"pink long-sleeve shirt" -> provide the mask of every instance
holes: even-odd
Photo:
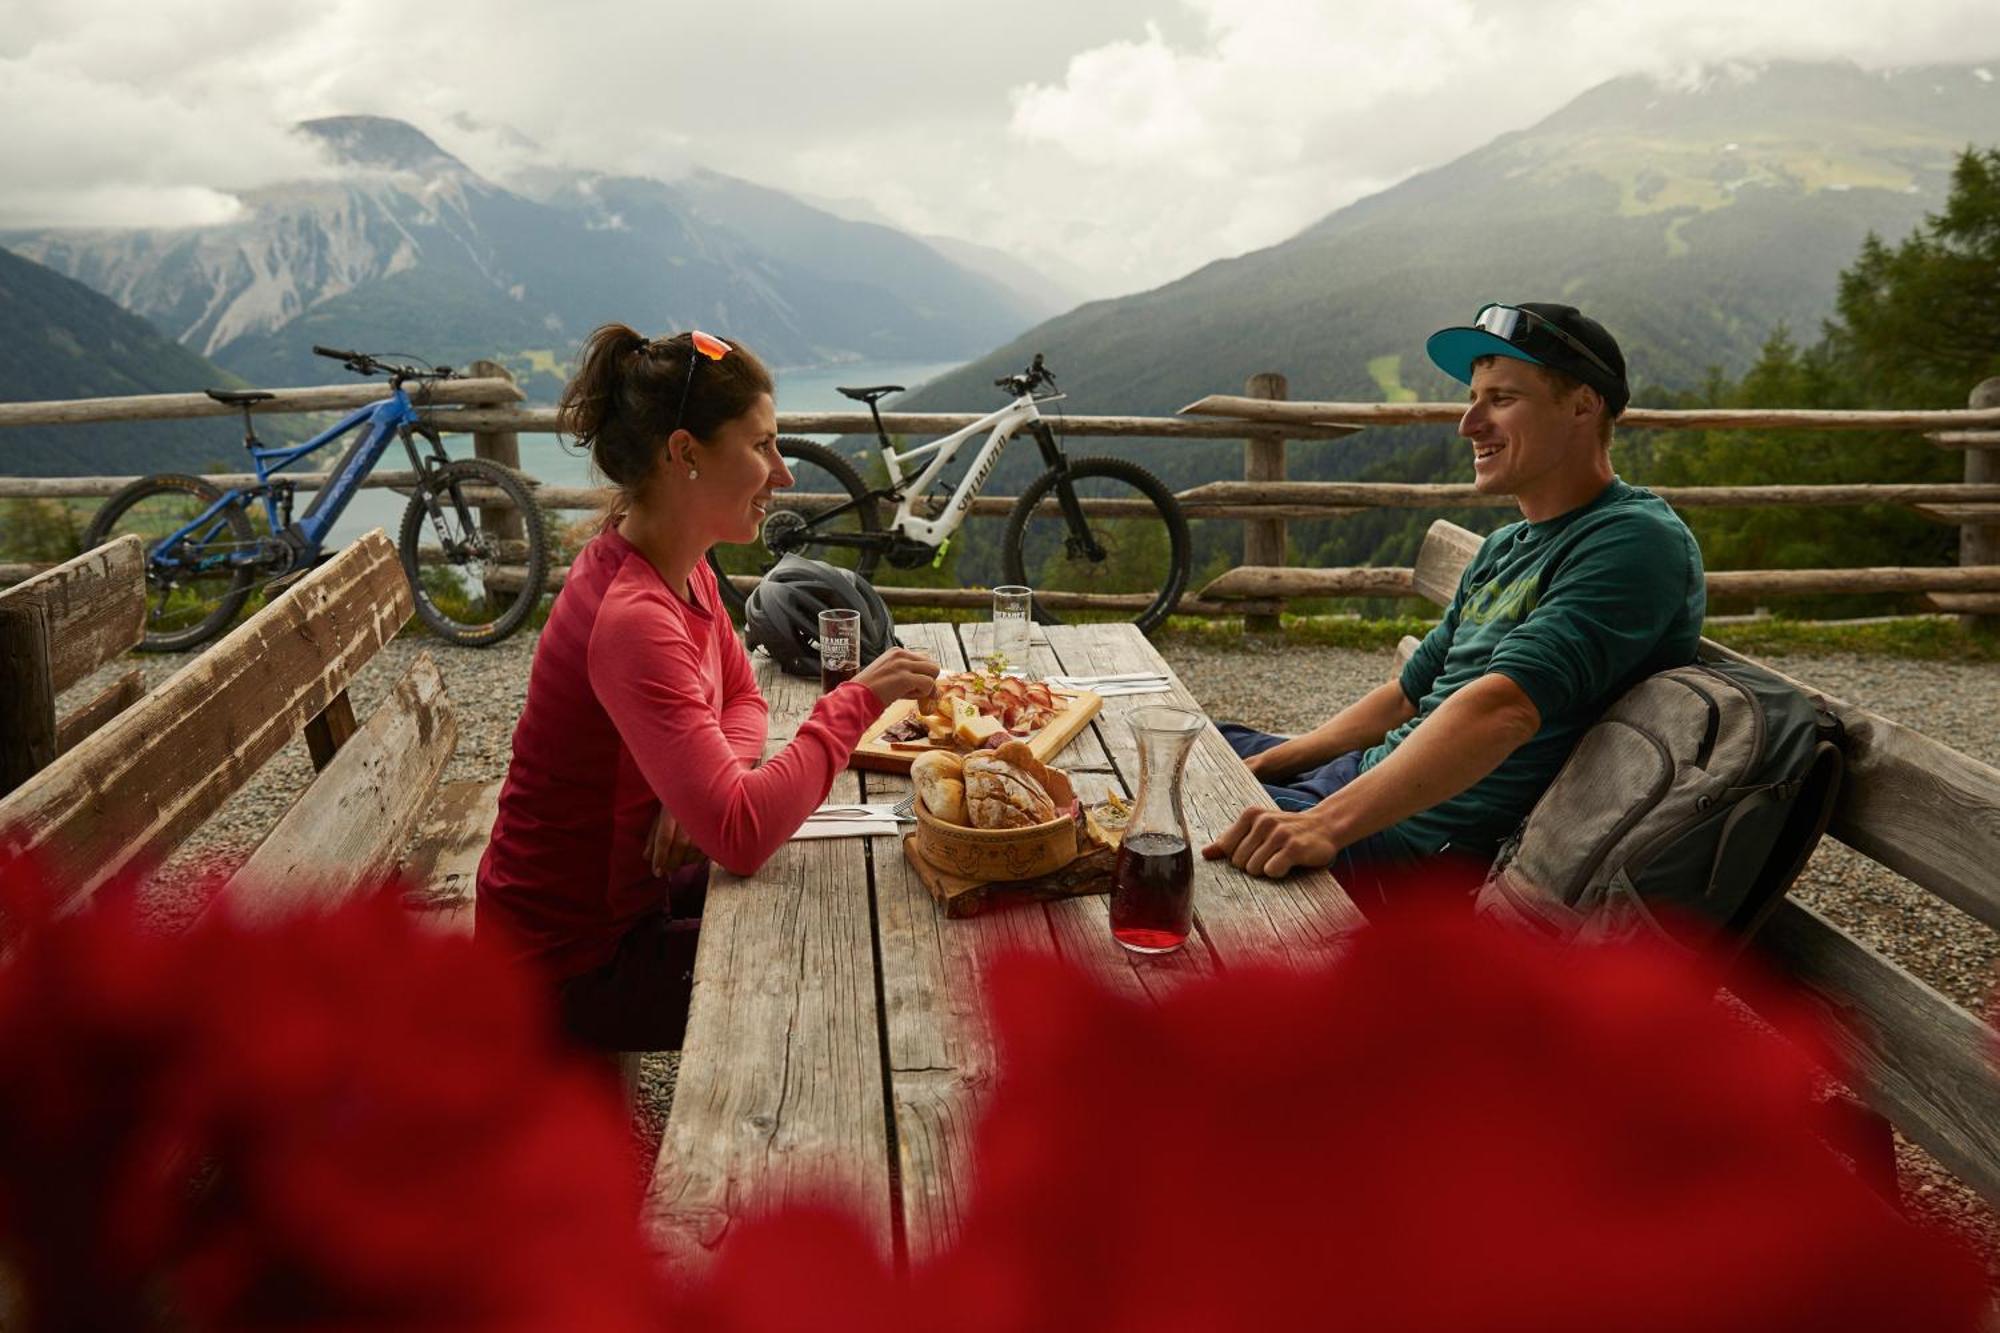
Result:
[[[704,562],[690,578],[691,603],[670,589],[652,564],[618,533],[600,534],[576,557],[538,643],[496,822],[477,877],[477,922],[562,979],[608,962],[630,926],[667,903],[671,877],[652,876],[643,848],[656,812],[666,809],[706,857],[737,874],[753,873],[825,798],[863,732],[883,707],[868,688],[852,681],[820,699],[790,744],[760,767],[768,713],[745,652],[720,603],[714,576]]]

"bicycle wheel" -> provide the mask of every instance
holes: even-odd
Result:
[[[1066,474],[1100,554],[1094,557],[1062,511],[1056,470],[1044,473],[1025,490],[1008,518],[1003,551],[1008,578],[1036,589],[1036,614],[1044,622],[1059,623],[1062,617],[1048,607],[1041,593],[1070,592],[1117,599],[1098,606],[1070,609],[1075,619],[1129,619],[1148,633],[1164,621],[1181,596],[1189,576],[1191,543],[1187,523],[1171,491],[1147,470],[1123,459],[1091,456],[1070,461]]]
[[[795,478],[789,492],[779,492],[757,540],[747,544],[712,547],[707,558],[716,574],[723,600],[737,616],[741,616],[748,595],[731,584],[730,575],[763,575],[788,551],[856,571],[864,579],[871,578],[880,560],[880,551],[824,544],[814,539],[816,533],[844,534],[881,531],[880,515],[860,474],[851,462],[826,445],[795,437],[779,437],[778,448]],[[833,496],[841,503],[854,502],[846,511],[817,523],[804,507],[787,508],[788,497]]]
[[[224,494],[199,476],[160,474],[137,479],[110,497],[94,516],[83,539],[86,550],[131,533],[141,537],[147,548],[146,577],[149,603],[144,634],[138,647],[144,651],[178,651],[196,647],[215,637],[234,619],[249,596],[257,571],[240,557],[256,550],[258,543],[249,518],[241,504],[228,506],[170,546],[163,540],[197,519]]]
[[[492,646],[521,627],[545,589],[549,559],[545,519],[526,482],[513,470],[484,458],[456,460],[428,472],[412,495],[401,521],[398,552],[421,620],[447,642],[470,647]],[[487,494],[498,491],[508,507],[481,508]]]

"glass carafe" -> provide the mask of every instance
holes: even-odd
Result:
[[[1111,932],[1119,944],[1136,953],[1167,953],[1182,947],[1191,928],[1193,861],[1182,796],[1186,763],[1193,743],[1207,722],[1202,714],[1168,706],[1137,709],[1128,720],[1138,746],[1139,774],[1135,806],[1118,850],[1110,908]]]

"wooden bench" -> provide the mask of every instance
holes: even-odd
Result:
[[[432,797],[458,734],[436,663],[421,652],[365,724],[357,724],[347,685],[412,616],[412,598],[394,547],[376,530],[312,572],[150,692],[81,738],[0,800],[0,848],[38,855],[65,906],[74,906],[111,879],[159,866],[293,738],[303,734],[317,774],[219,894],[249,914],[335,900],[378,881],[391,870]],[[128,551],[116,543],[42,576],[46,597],[84,577],[64,570],[115,564],[137,554],[136,538]],[[54,680],[77,679],[65,635]],[[121,620],[102,642],[135,641],[130,626]],[[78,661],[103,658],[93,649],[78,650]]]
[[[0,796],[12,790],[138,699],[142,692],[140,671],[130,670],[82,704],[58,716],[57,697],[130,648],[143,638],[146,609],[143,550],[139,537],[127,535],[0,592]]]
[[[1811,909],[1788,899],[1759,933],[1755,950],[1803,987],[1822,1014],[1851,1070],[1856,1092],[1878,1113],[1994,1206],[2000,1206],[2000,1077],[1994,1069],[1995,1033],[1990,1026]],[[1820,698],[1842,719],[1848,739],[1846,784],[1829,828],[1830,835],[1985,924],[2000,929],[2000,770],[1808,684],[1791,683]],[[1448,603],[1483,538],[1442,519],[1431,526],[1414,568],[1416,589],[1439,606]],[[1884,1124],[1872,1154],[1893,1188],[1894,1157]],[[1753,660],[1704,638],[1703,652],[1745,661]],[[1416,639],[1403,640],[1402,659],[1416,647]]]

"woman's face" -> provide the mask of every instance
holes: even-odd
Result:
[[[763,393],[747,411],[721,425],[706,441],[696,441],[687,448],[686,458],[699,475],[692,479],[682,478],[699,514],[715,541],[744,544],[757,538],[774,491],[790,486],[794,480],[777,449],[776,417],[772,396]]]

